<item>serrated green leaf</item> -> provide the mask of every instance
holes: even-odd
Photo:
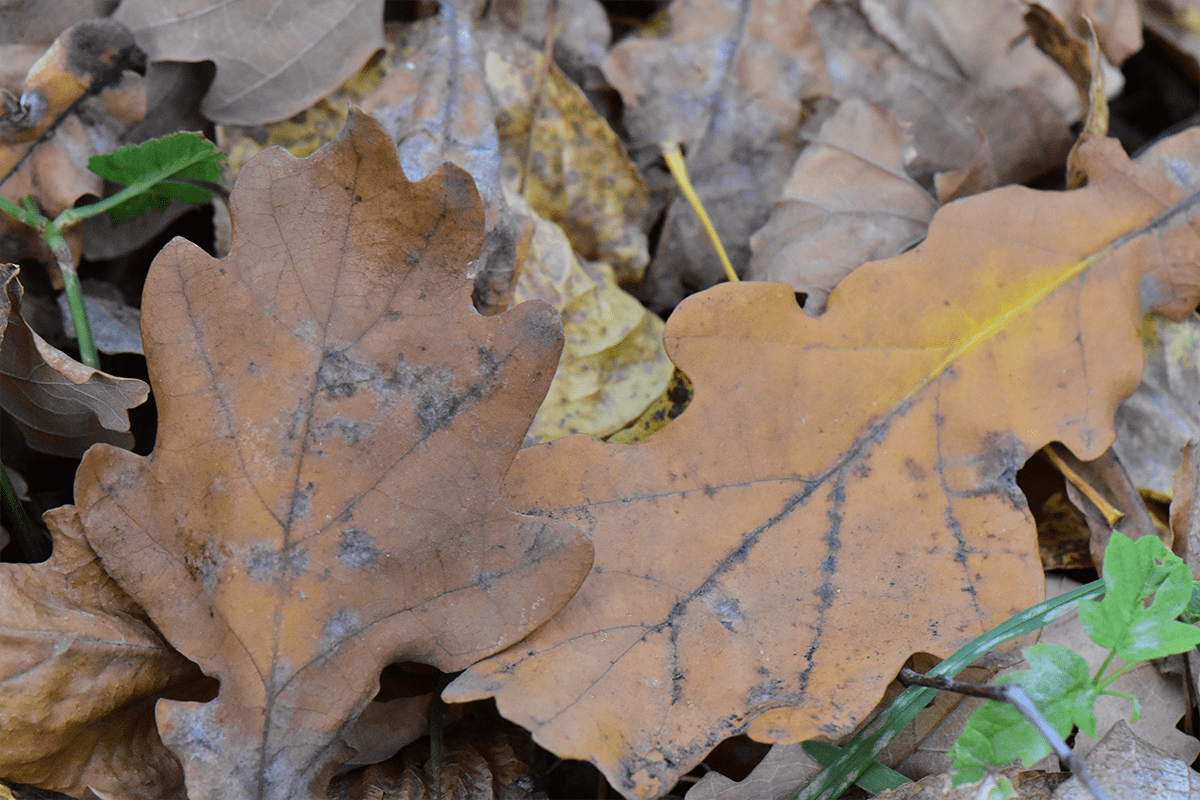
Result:
[[[1151,617],[1148,609],[1146,614],[1138,616],[1130,627],[1129,636],[1118,649],[1118,655],[1127,661],[1137,661],[1148,660],[1187,651],[1200,644],[1200,628],[1176,620]]]
[[[1031,669],[1001,677],[996,684],[1019,684],[1034,702],[1052,728],[1064,738],[1076,724],[1094,738],[1097,725],[1093,706],[1100,691],[1090,681],[1089,666],[1085,659],[1060,645],[1038,644],[1022,651]],[[1026,767],[1050,754],[1052,748],[1028,719],[1012,706],[992,701],[975,711],[951,751],[956,784],[979,779],[968,777],[979,772],[971,766],[1004,766],[1019,758]],[[960,766],[968,768],[960,780]]]
[[[1038,708],[1090,682],[1090,667],[1084,658],[1062,646],[1051,644],[1038,644],[1021,650],[1031,669],[1006,675],[997,679],[996,684],[1020,684]]]
[[[1103,647],[1115,650],[1122,659],[1134,662],[1185,651],[1200,643],[1200,630],[1175,620],[1191,600],[1194,584],[1189,568],[1156,537],[1146,536],[1135,542],[1115,530],[1105,553],[1105,575],[1106,595],[1098,602],[1082,602],[1079,608],[1080,620],[1090,637]],[[1152,595],[1154,601],[1147,607],[1142,600]]]
[[[89,169],[106,180],[128,186],[134,195],[108,210],[115,222],[123,222],[146,213],[151,206],[160,210],[166,207],[172,198],[192,203],[207,202],[211,197],[211,191],[186,181],[219,182],[221,165],[224,156],[213,143],[198,134],[182,132],[136,145],[125,146],[110,154],[93,156],[88,163]]]
[[[987,766],[1002,767],[1019,758],[1027,766],[1051,753],[1050,746],[1021,713],[1007,704],[989,701],[972,715],[960,737],[950,749],[955,785],[980,780]]]

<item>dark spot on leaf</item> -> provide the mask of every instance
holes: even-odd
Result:
[[[537,303],[532,305],[522,322],[522,335],[527,343],[547,349],[561,349],[563,339],[562,325],[557,312],[547,304]]]
[[[502,362],[491,350],[485,347],[479,347],[478,350],[480,375],[484,381],[489,382],[493,381],[499,373],[500,366]]]

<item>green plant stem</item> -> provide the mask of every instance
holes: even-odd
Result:
[[[50,224],[50,220],[39,213],[26,208],[20,205],[13,203],[0,195],[0,210],[42,234],[46,228]]]
[[[1092,679],[1093,685],[1099,686],[1101,678],[1116,654],[1116,650],[1112,649],[1108,655],[1099,667]]]
[[[1092,682],[1099,688],[1103,690],[1110,685],[1145,662],[1134,661],[1125,664],[1110,676],[1101,682]]]
[[[901,732],[936,695],[938,690],[915,686],[907,689],[886,709],[855,735],[843,750],[840,758],[817,774],[796,796],[796,800],[834,800],[846,791],[896,735]],[[1038,629],[1071,609],[1079,601],[1099,596],[1105,589],[1104,581],[1098,580],[1070,592],[1042,602],[1017,614],[977,638],[930,670],[927,674],[954,677],[974,661],[1007,641]]]
[[[63,234],[65,229],[101,211],[80,215],[68,216],[73,212],[89,212],[102,204],[64,211],[53,222],[34,209],[15,204],[0,195],[0,210],[35,230],[53,251],[61,273],[80,352],[80,361],[88,366],[98,370],[99,361],[73,256]]]
[[[60,235],[54,234],[60,244],[55,247],[55,255],[61,273],[80,353],[80,361],[88,367],[99,370],[99,357],[92,333],[84,299],[73,257],[69,247]]]

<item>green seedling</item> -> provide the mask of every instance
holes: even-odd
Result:
[[[218,184],[224,154],[200,134],[182,132],[134,145],[125,146],[110,154],[93,156],[88,163],[90,171],[112,182],[125,185],[124,189],[98,202],[65,210],[52,220],[43,215],[32,197],[23,198],[19,206],[0,196],[0,210],[36,230],[54,253],[60,269],[79,345],[81,362],[98,369],[98,356],[87,317],[74,259],[64,237],[65,231],[87,219],[108,212],[116,224],[147,213],[151,208],[162,210],[173,198],[198,204],[211,199],[212,191],[195,182]]]
[[[1136,697],[1106,688],[1146,660],[1184,652],[1200,644],[1200,629],[1178,619],[1185,612],[1193,619],[1196,610],[1189,608],[1195,589],[1190,569],[1155,537],[1146,536],[1134,541],[1115,531],[1105,552],[1104,597],[1098,601],[1079,602],[1079,622],[1092,640],[1111,651],[1093,676],[1086,659],[1060,645],[1040,644],[1022,650],[1031,669],[1001,677],[996,683],[1021,685],[1057,735],[1065,738],[1075,726],[1094,739],[1098,735],[1094,704],[1101,695],[1119,696],[1130,701],[1132,722],[1138,721],[1141,705]],[[973,782],[981,778],[989,767],[1004,766],[1019,758],[1026,767],[1049,755],[1052,746],[1028,718],[1012,706],[992,701],[977,710],[951,750],[955,783]]]
[[[1032,668],[1006,679],[1026,690],[1058,736],[1065,736],[1075,724],[1091,736],[1097,733],[1093,703],[1102,693],[1130,698],[1134,718],[1139,710],[1136,698],[1106,688],[1145,659],[1186,651],[1200,643],[1200,630],[1188,624],[1200,620],[1200,583],[1194,583],[1188,567],[1156,538],[1144,537],[1135,542],[1115,531],[1105,554],[1105,578],[1043,602],[1013,616],[944,660],[926,675],[952,678],[976,659],[1008,641],[1035,631],[1078,606],[1082,625],[1092,638],[1112,652],[1094,677],[1083,659],[1060,645],[1036,645],[1023,651]],[[952,750],[957,783],[981,778],[988,767],[1005,766],[1018,757],[1031,764],[1051,752],[1051,746],[1028,719],[1010,705],[991,701],[976,712]],[[834,760],[819,759],[825,767],[797,794],[798,800],[834,800],[876,764],[874,760],[932,699],[939,689],[912,684],[847,743]],[[1109,671],[1115,659],[1125,663]]]

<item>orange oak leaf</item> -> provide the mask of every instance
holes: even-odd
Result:
[[[725,284],[686,300],[668,321],[667,353],[695,384],[694,398],[682,416],[641,444],[616,446],[576,436],[523,451],[508,476],[509,505],[591,527],[596,563],[581,589],[560,613],[518,645],[465,671],[443,695],[452,702],[495,696],[502,714],[532,731],[537,741],[563,757],[591,759],[626,797],[660,797],[722,739],[741,732],[770,743],[845,735],[863,720],[906,658],[916,651],[944,657],[1006,617],[1036,602],[1044,591],[1034,523],[1014,476],[1040,446],[1059,440],[1082,458],[1095,458],[1112,442],[1113,409],[1137,384],[1141,372],[1140,323],[1145,310],[1174,298],[1195,305],[1200,295],[1185,277],[1197,273],[1200,132],[1191,132],[1141,170],[1110,140],[1088,144],[1090,186],[1067,194],[1008,187],[952,203],[937,211],[924,243],[905,254],[858,268],[831,293],[824,316],[808,317],[785,284]]]
[[[145,459],[102,446],[89,451],[77,474],[76,497],[90,542],[118,583],[148,611],[170,643],[221,682],[220,694],[210,703],[159,702],[156,716],[164,741],[182,760],[190,798],[320,798],[335,765],[352,755],[341,735],[378,691],[380,670],[389,663],[414,660],[453,672],[519,639],[556,611],[572,595],[591,565],[591,544],[569,524],[507,510],[497,490],[551,379],[562,343],[561,323],[546,305],[532,302],[490,319],[474,312],[464,270],[481,245],[483,219],[480,201],[465,171],[446,165],[416,185],[404,179],[394,146],[374,119],[355,111],[334,142],[301,161],[281,150],[267,150],[243,168],[231,200],[234,236],[230,257],[219,261],[178,239],[155,258],[143,299],[143,337],[161,420],[156,449]]]

